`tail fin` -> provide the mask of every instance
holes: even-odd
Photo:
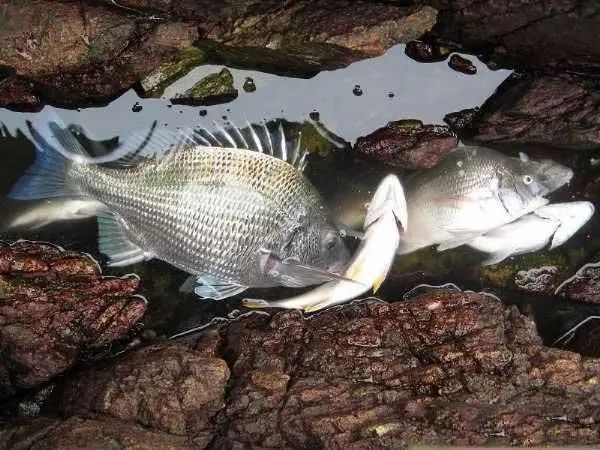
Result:
[[[48,144],[47,140],[32,125],[28,120],[27,124],[36,146],[36,158],[34,163],[17,182],[12,188],[8,196],[9,198],[17,200],[31,200],[36,199],[61,197],[69,195],[68,190],[65,185],[65,178],[68,170],[73,162],[66,157],[60,152]]]

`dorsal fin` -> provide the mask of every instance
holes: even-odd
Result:
[[[177,152],[192,147],[213,147],[236,148],[259,152],[282,160],[295,167],[298,171],[303,171],[306,165],[308,152],[301,147],[301,132],[291,140],[286,136],[282,119],[266,123],[252,124],[246,121],[246,126],[242,128],[238,127],[231,121],[222,124],[215,122],[212,130],[199,126],[175,131],[159,129],[155,120],[148,130],[134,131],[119,141],[119,145],[100,156],[91,156],[70,128],[64,126],[53,112],[48,134],[57,144],[59,153],[78,158],[76,162],[86,164],[97,164],[105,167],[118,168],[134,167],[141,162],[151,160],[158,162],[165,162]]]

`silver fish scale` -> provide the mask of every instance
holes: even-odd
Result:
[[[258,258],[260,249],[277,238],[282,229],[290,229],[297,218],[319,209],[321,201],[317,192],[294,167],[278,159],[253,151],[212,147],[196,147],[168,155],[155,162],[143,162],[134,168],[110,169],[94,166],[77,166],[72,169],[71,177],[83,193],[104,203],[124,220],[128,227],[128,236],[143,249],[187,272],[198,275],[208,274],[220,280],[255,286],[271,286],[275,284],[260,272]],[[308,246],[315,249],[319,246]]]

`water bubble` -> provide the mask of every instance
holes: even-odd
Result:
[[[227,116],[225,115],[223,115],[222,118],[223,120],[227,120]]]
[[[396,95],[392,92],[390,92],[387,94],[389,98],[392,98]]]
[[[139,102],[135,102],[135,103],[132,107],[132,112],[136,112],[135,113],[142,111],[143,108],[142,105],[139,104]]]
[[[256,86],[253,79],[249,77],[246,77],[244,82],[243,85],[243,89],[244,91],[249,93],[257,91],[256,90]]]
[[[179,110],[179,113],[182,114],[183,112],[183,110]]]
[[[168,104],[167,106],[168,108],[172,108],[173,105],[172,104]]]
[[[320,113],[317,111],[313,111],[309,113],[309,117],[314,121],[319,121],[320,119]]]
[[[207,115],[207,111],[206,109],[202,109],[199,111],[199,115],[201,116],[205,116]]]
[[[364,93],[363,92],[361,88],[358,84],[354,86],[353,93],[356,96],[360,96]]]

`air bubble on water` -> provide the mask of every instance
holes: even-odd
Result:
[[[396,95],[392,92],[389,92],[388,95],[389,98],[392,98]]]
[[[225,115],[223,115],[222,118],[223,120],[227,120],[228,117]]]
[[[253,79],[249,77],[246,77],[242,87],[244,91],[248,93],[255,92],[256,90],[256,86]]]
[[[206,109],[202,109],[199,111],[199,115],[201,116],[205,116],[207,115],[207,111]]]
[[[135,103],[132,107],[132,112],[136,112],[135,113],[142,111],[143,107],[141,106],[139,102],[135,102]]]
[[[363,92],[361,88],[358,84],[354,86],[353,93],[356,96],[360,96],[364,93]]]
[[[457,160],[457,165],[459,168],[463,166],[463,162],[464,161],[460,160],[458,162]]]
[[[168,108],[172,108],[173,105],[172,104],[168,104],[167,106]]]
[[[320,114],[318,111],[314,110],[313,111],[309,113],[309,117],[314,121],[319,121],[320,119]]]

